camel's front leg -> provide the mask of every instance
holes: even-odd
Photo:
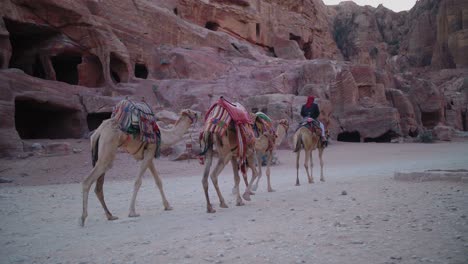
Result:
[[[255,155],[256,159],[257,160],[255,160],[258,167],[258,174],[257,179],[254,185],[252,186],[252,190],[255,191],[259,188],[258,187],[259,181],[262,175],[262,154],[257,154],[259,155]]]
[[[207,204],[207,213],[215,213],[216,211],[212,206],[210,202],[208,188],[209,188],[208,179],[209,174],[212,163],[213,155],[213,150],[209,149],[205,155],[205,168],[202,180],[202,184],[204,189],[205,196]]]
[[[296,186],[300,186],[299,177],[299,170],[300,154],[300,150],[297,151],[296,160],[296,167],[297,173],[296,177],[297,175],[296,180]]]
[[[234,180],[235,184],[234,188],[236,197],[236,205],[239,206],[243,206],[244,204],[240,195],[239,187],[240,179],[237,160],[236,157],[232,157],[231,160],[234,176]]]
[[[320,181],[325,182],[325,180],[323,174],[323,169],[324,165],[323,158],[323,154],[324,148],[319,148],[319,157],[320,161],[321,171]]]
[[[105,202],[104,198],[103,187],[105,174],[102,174],[97,180],[95,188],[95,193],[103,208],[105,212],[106,216],[108,220],[116,220],[119,218],[117,217],[112,215],[108,209]]]
[[[160,192],[164,207],[165,210],[170,210],[174,209],[169,205],[169,203],[166,198],[163,188],[163,186],[162,181],[155,168],[155,166],[153,162],[151,160],[149,163],[149,168],[154,178],[156,184]]]
[[[267,167],[266,171],[267,179],[267,184],[268,192],[274,192],[275,190],[271,187],[270,172],[270,168],[272,160],[273,154],[273,152],[271,151],[268,152]]]
[[[135,212],[135,206],[137,194],[142,183],[142,177],[149,166],[149,164],[152,160],[154,156],[154,151],[151,151],[151,149],[145,149],[143,155],[143,159],[141,164],[140,169],[134,184],[134,188],[130,206],[129,213],[129,217],[136,217],[141,216]]]

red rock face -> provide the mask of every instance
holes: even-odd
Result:
[[[467,24],[462,10],[466,9],[466,1],[420,0],[412,11],[396,13],[384,8],[361,7],[348,2],[328,8],[319,0],[298,1],[292,0],[232,0],[200,1],[194,0],[120,1],[100,0],[6,0],[2,2],[0,28],[0,156],[12,155],[23,152],[22,140],[50,138],[79,138],[87,135],[109,116],[114,104],[126,95],[139,101],[142,97],[156,109],[176,112],[185,107],[204,112],[221,95],[267,113],[274,119],[287,118],[293,123],[300,121],[299,110],[307,95],[316,95],[322,110],[321,119],[328,127],[334,139],[349,141],[387,141],[396,136],[416,136],[419,131],[445,125],[460,130],[467,130],[467,105],[468,101],[466,47]]]

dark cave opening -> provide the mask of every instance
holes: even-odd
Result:
[[[341,133],[340,133],[337,138],[337,141],[348,142],[360,142],[360,133],[357,131],[347,132],[349,131],[345,131]]]
[[[78,85],[79,81],[79,76],[77,67],[82,61],[81,54],[61,54],[50,58],[56,74],[56,80],[64,82],[73,85]]]
[[[89,131],[92,131],[98,128],[104,120],[106,120],[110,118],[112,113],[110,112],[104,112],[100,113],[88,113],[87,118],[87,124]]]
[[[137,63],[135,66],[134,73],[135,77],[143,79],[147,79],[148,75],[148,70],[146,66],[147,65]]]
[[[435,112],[422,112],[421,115],[421,120],[424,127],[431,129],[435,127],[440,121],[440,115],[438,111],[433,111]]]
[[[15,98],[15,125],[18,133],[22,139],[54,139],[77,138],[81,138],[79,111],[46,102],[42,102],[29,98]]]
[[[219,27],[219,24],[215,22],[209,21],[207,23],[206,21],[205,28],[206,28],[213,31],[217,31]]]
[[[126,63],[115,54],[111,52],[110,59],[110,73],[113,81],[116,83],[124,82],[128,82],[128,71]]]
[[[390,130],[378,137],[372,138],[366,138],[365,137],[364,142],[369,142],[386,143],[390,143],[393,138],[397,138],[399,135],[395,132],[391,130]]]
[[[38,47],[45,41],[54,37],[60,33],[51,27],[34,24],[19,22],[4,18],[5,26],[10,35],[9,37],[12,49],[12,54],[9,63],[9,68],[17,68],[22,70],[27,74],[39,78],[46,79],[46,74],[43,65],[41,61]]]

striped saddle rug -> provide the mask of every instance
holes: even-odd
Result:
[[[255,142],[255,136],[252,127],[252,121],[246,109],[239,103],[233,103],[229,102],[222,97],[218,101],[211,106],[205,116],[205,124],[203,130],[200,135],[200,139],[204,138],[204,133],[209,132],[221,136],[226,135],[227,129],[233,129],[236,133],[238,148],[238,156],[242,164],[245,160],[247,147]]]
[[[134,102],[125,98],[114,107],[111,117],[118,123],[120,130],[127,134],[132,135],[134,139],[138,137],[140,141],[153,144],[157,144],[157,155],[158,155],[161,142],[161,134],[158,126],[156,122],[157,121],[155,116],[149,105],[144,102]]]

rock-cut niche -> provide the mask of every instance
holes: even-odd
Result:
[[[27,74],[39,78],[46,79],[46,74],[43,63],[41,60],[41,56],[39,47],[43,43],[59,34],[59,32],[49,27],[34,24],[18,22],[7,19],[4,19],[5,25],[10,35],[10,41],[12,49],[12,55],[9,64],[9,68],[17,68],[22,70]]]
[[[79,111],[60,105],[42,102],[31,98],[25,98],[17,97],[15,100],[15,124],[17,132],[22,139],[54,139],[77,138],[81,138]]]

